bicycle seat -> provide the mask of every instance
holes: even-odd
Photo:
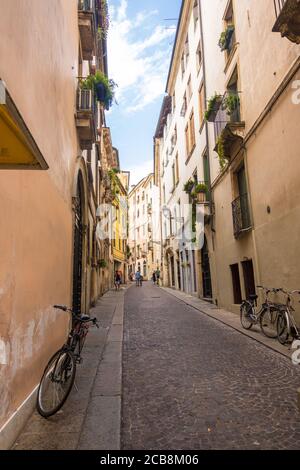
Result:
[[[91,317],[88,315],[83,314],[79,316],[79,319],[84,322],[89,321],[87,320],[91,320]]]
[[[258,299],[258,295],[254,294],[250,294],[249,296],[249,300],[250,300],[254,301]]]

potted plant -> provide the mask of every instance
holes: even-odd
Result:
[[[115,96],[115,87],[117,86],[115,82],[107,77],[107,76],[98,70],[95,74],[90,75],[85,79],[81,81],[81,88],[85,89],[89,89],[94,91],[97,101],[103,104],[107,110],[111,107]]]
[[[231,116],[234,112],[235,111],[236,111],[240,104],[240,99],[238,94],[236,93],[229,92],[224,101],[224,109],[226,109],[227,113],[227,115]]]
[[[98,262],[99,267],[102,268],[106,268],[107,266],[107,264],[105,260],[104,259],[100,259]]]
[[[190,194],[193,188],[195,183],[194,182],[192,179],[189,179],[184,185],[184,192],[187,192],[185,193]]]
[[[235,29],[234,25],[228,25],[226,29],[226,30],[221,33],[220,38],[218,44],[222,52],[226,50],[229,50],[231,45],[231,42]]]
[[[222,96],[215,93],[216,94],[209,99],[207,109],[205,113],[205,117],[206,121],[213,122],[214,122],[217,113],[220,107],[222,100]]]
[[[199,183],[195,186],[194,191],[195,198],[197,201],[197,203],[205,203],[206,201],[206,195],[208,188],[206,184],[204,183]]]

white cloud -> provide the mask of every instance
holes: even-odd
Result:
[[[165,84],[169,63],[170,38],[174,36],[174,30],[166,29],[160,25],[156,26],[149,34],[149,18],[158,14],[156,10],[138,12],[135,17],[129,18],[127,12],[128,0],[120,0],[119,6],[110,8],[110,27],[108,43],[109,71],[110,76],[118,85],[116,92],[117,100],[126,113],[141,110],[161,96],[165,90]]]
[[[144,162],[129,169],[130,173],[130,185],[135,185],[139,183],[144,177],[153,172],[153,160],[149,160]]]

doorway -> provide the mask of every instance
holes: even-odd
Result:
[[[212,292],[211,273],[210,268],[209,253],[208,249],[207,240],[205,236],[204,237],[204,243],[203,247],[201,251],[201,255],[202,275],[203,293],[203,297],[208,299],[212,299]]]
[[[84,212],[84,188],[82,174],[80,171],[78,175],[77,186],[77,191],[74,206],[75,206],[74,213],[74,251],[73,274],[73,302],[72,307],[74,312],[77,314],[81,313],[82,303],[82,294],[83,250],[83,234],[84,220],[83,216]]]

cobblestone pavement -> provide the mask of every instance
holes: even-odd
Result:
[[[292,365],[290,360],[223,324],[202,314],[159,288],[145,282],[142,288],[133,287],[126,292],[123,356],[122,447],[127,450],[135,449],[158,450],[177,449],[181,450],[222,449],[300,449],[300,413],[297,407],[297,389],[300,385],[300,368]]]

